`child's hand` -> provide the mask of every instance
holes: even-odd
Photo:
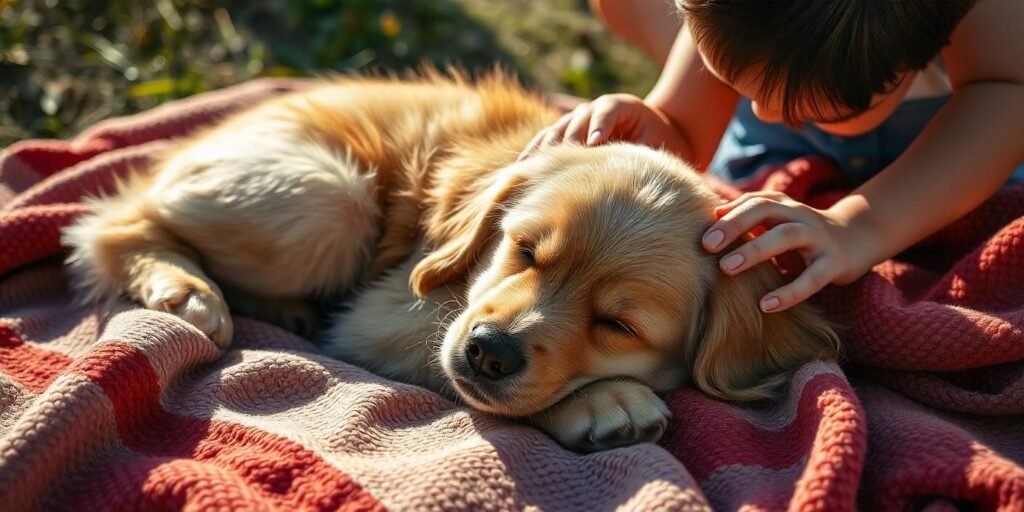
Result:
[[[657,148],[667,144],[671,139],[679,137],[679,133],[665,114],[647,104],[640,98],[627,94],[608,94],[600,97],[591,102],[580,105],[534,137],[520,155],[520,159],[526,158],[540,147],[567,141],[573,141],[590,146],[598,145],[611,140],[620,140],[642,144]]]
[[[717,253],[728,246],[736,239],[762,225],[769,229],[759,236],[744,244],[721,259],[720,267],[726,274],[733,275],[794,249],[802,257],[808,266],[796,280],[764,296],[759,303],[763,312],[783,311],[805,300],[829,284],[849,284],[870,269],[870,264],[861,264],[854,230],[828,211],[814,209],[777,192],[751,192],[715,209],[720,219],[708,229],[702,240],[703,247],[710,252]]]

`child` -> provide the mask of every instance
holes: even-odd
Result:
[[[718,208],[719,219],[703,236],[704,249],[716,254],[759,224],[771,229],[720,259],[721,269],[730,276],[792,249],[803,255],[808,267],[796,280],[764,296],[759,303],[764,312],[782,311],[804,300],[830,283],[845,284],[978,206],[1008,180],[1024,158],[1024,2],[1018,0],[858,0],[822,1],[676,0],[683,27],[665,12],[664,0],[590,0],[593,7],[612,29],[643,48],[665,68],[655,86],[645,99],[623,94],[606,95],[579,107],[536,136],[523,155],[542,145],[571,139],[591,146],[618,139],[669,149],[695,165],[735,182],[751,177],[759,168],[811,153],[830,156],[857,189],[830,208],[818,211],[775,192],[748,193]]]

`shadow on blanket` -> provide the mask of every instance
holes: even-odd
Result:
[[[140,115],[104,122],[71,141],[25,141],[0,153],[0,499],[16,508],[164,508],[228,506],[327,509],[521,508],[532,505],[555,510],[716,508],[853,510],[956,506],[1001,510],[1024,510],[1024,187],[1005,189],[977,210],[895,260],[883,263],[854,285],[825,289],[819,302],[845,329],[850,368],[813,362],[800,370],[779,402],[742,407],[714,401],[689,388],[666,397],[675,417],[660,447],[645,445],[584,456],[565,451],[540,432],[462,408],[420,388],[394,383],[317,354],[310,343],[265,324],[239,318],[236,345],[224,355],[193,328],[166,314],[129,308],[102,322],[98,311],[72,308],[60,265],[59,229],[84,211],[79,197],[103,190],[168,142],[239,107],[303,85],[294,81],[261,81],[177,102]],[[821,207],[841,196],[842,186],[829,162],[807,157],[765,174],[755,187],[776,189]],[[723,196],[739,193],[717,182]]]

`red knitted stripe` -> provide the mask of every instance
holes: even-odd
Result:
[[[102,141],[92,142],[86,146],[72,147],[68,142],[52,140],[35,140],[16,143],[7,149],[7,154],[15,156],[35,171],[46,177],[89,159],[112,148]]]
[[[924,498],[943,497],[966,502],[963,509],[1017,512],[1024,510],[1024,469],[1020,464],[989,448],[1000,444],[981,442],[976,434],[945,418],[936,415],[929,409],[912,404],[905,398],[874,384],[858,385],[858,391],[870,413],[871,448],[868,452],[868,467],[863,476],[861,502],[865,510],[909,510],[918,506]],[[998,435],[1006,436],[1011,456],[1015,447],[1020,446],[1020,420],[1013,416],[1007,416],[994,424],[1002,424]]]
[[[79,215],[87,211],[87,206],[80,204],[74,205],[50,205],[21,208],[0,217],[0,276],[20,266],[59,254],[62,250],[60,243],[60,229],[72,222]]]
[[[70,371],[84,375],[101,387],[112,402],[121,441],[129,448],[154,459],[141,465],[175,462],[164,470],[182,477],[176,482],[161,482],[159,477],[150,478],[138,468],[127,468],[125,478],[116,492],[124,495],[128,503],[158,503],[179,504],[189,500],[189,506],[199,509],[214,508],[221,503],[212,500],[227,496],[229,489],[221,488],[230,478],[244,484],[253,494],[284,510],[383,510],[383,506],[350,478],[295,442],[257,429],[226,422],[172,414],[165,410],[160,403],[160,388],[157,375],[142,351],[125,343],[111,342],[99,346],[87,356],[77,361]],[[222,475],[209,481],[206,476]]]
[[[820,411],[817,420],[815,440],[810,452],[804,473],[797,483],[789,506],[791,510],[854,510],[861,473],[864,467],[867,444],[867,422],[864,410],[854,391],[846,382],[834,375],[827,375],[833,382],[811,380],[803,390],[805,396],[817,397],[817,407]]]
[[[39,348],[26,343],[8,326],[0,324],[0,373],[13,380],[32,392],[37,394],[43,392],[52,382],[59,375],[70,365],[72,359],[62,354]]]
[[[183,459],[170,459],[163,457],[138,457],[126,462],[119,459],[92,469],[93,473],[103,477],[98,481],[74,487],[75,492],[53,508],[61,510],[184,510],[190,505],[194,509],[225,510],[267,510],[267,503],[246,486],[246,482],[231,473],[204,463]],[[139,492],[124,492],[128,487]]]
[[[802,461],[814,450],[830,450],[830,446],[813,446],[821,431],[828,432],[831,438],[822,440],[828,444],[842,438],[844,445],[851,442],[857,446],[865,444],[865,428],[862,415],[858,416],[859,406],[849,404],[848,400],[855,400],[851,394],[836,394],[834,390],[849,388],[845,380],[835,374],[822,374],[812,378],[801,390],[795,421],[776,431],[762,429],[745,418],[735,415],[727,405],[709,399],[695,390],[683,390],[670,397],[669,406],[674,418],[662,443],[669,451],[681,460],[699,483],[720,467],[733,464],[758,466],[770,469],[786,469]],[[863,454],[848,453],[844,456],[862,458]],[[845,404],[837,410],[828,402]],[[822,425],[828,422],[839,422],[831,424],[839,426]],[[832,417],[837,411],[841,417]]]

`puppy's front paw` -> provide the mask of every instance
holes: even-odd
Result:
[[[167,312],[179,317],[201,330],[220,348],[226,348],[230,344],[233,333],[233,326],[228,307],[220,292],[202,280],[189,276],[175,276],[154,279],[143,299],[143,304],[150,309]]]
[[[533,417],[534,422],[566,447],[583,452],[593,452],[645,442],[656,442],[665,431],[670,413],[664,402],[646,385],[630,380],[603,380],[585,386],[560,402]]]

